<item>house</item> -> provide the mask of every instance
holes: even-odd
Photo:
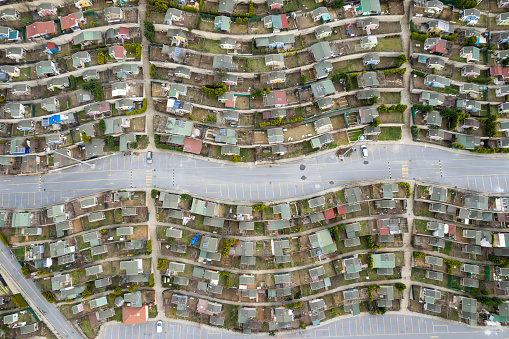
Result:
[[[82,73],[82,76],[83,80],[88,82],[89,81],[97,80],[99,79],[99,75],[97,70],[93,69],[94,70],[87,70]]]
[[[15,21],[20,19],[21,18],[21,14],[16,9],[12,8],[5,8],[1,11],[0,12],[0,20],[7,21]]]
[[[81,30],[80,25],[86,23],[86,19],[83,13],[84,12],[75,12],[77,13],[72,13],[66,16],[62,16],[60,19],[60,24],[62,31],[76,31]]]
[[[317,99],[333,94],[337,93],[336,92],[334,85],[331,80],[325,80],[318,83],[313,83],[311,86],[311,90],[314,98]]]
[[[379,58],[378,54],[372,53],[368,53],[363,56],[363,61],[364,65],[377,65],[380,61],[380,56]]]
[[[315,79],[319,80],[320,79],[327,77],[332,70],[333,70],[333,66],[331,62],[329,61],[321,61],[319,62],[314,64],[315,75]]]
[[[20,75],[20,68],[16,66],[6,65],[2,65],[4,66],[0,66],[0,68],[1,72],[5,74],[11,78],[19,77]]]
[[[480,86],[476,84],[472,83],[462,83],[460,86],[460,93],[462,94],[466,94],[473,93],[478,94],[480,90]]]
[[[6,27],[1,27],[0,25],[0,39],[10,41],[20,41],[22,37],[21,33],[19,31]]]
[[[460,12],[460,15],[459,20],[463,22],[467,23],[467,25],[476,25],[481,16],[481,11],[475,8],[471,8],[469,9],[465,9]]]
[[[509,86],[502,86],[498,88],[496,88],[496,97],[500,97],[504,96],[509,95]]]
[[[424,6],[424,12],[427,13],[436,14],[440,14],[443,10],[443,3],[437,0],[430,0],[426,2]]]
[[[274,317],[273,315],[274,322],[272,322],[272,328],[289,328],[293,322],[294,318],[293,310],[281,306],[279,307],[274,308]]]
[[[292,48],[295,41],[295,36],[292,34],[286,34],[284,35],[279,35],[271,36],[267,38],[256,38],[255,41],[256,47],[267,47],[270,49],[282,49],[286,50]]]
[[[89,53],[87,52],[89,51],[79,51],[81,52],[74,53],[72,56],[73,67],[77,69],[86,67],[86,64],[91,62],[91,58]]]
[[[439,20],[432,20],[428,22],[428,33],[452,34],[453,34],[455,29],[454,25],[450,24],[450,23]]]
[[[450,79],[437,75],[431,74],[425,77],[425,82],[427,86],[432,87],[444,88],[448,86],[450,86]]]
[[[334,106],[334,103],[332,99],[333,98],[327,97],[317,100],[316,102],[320,110],[325,110],[330,108]]]
[[[366,37],[361,37],[360,42],[360,48],[365,49],[370,49],[376,47],[378,43],[377,37],[375,36],[364,36]]]
[[[380,93],[378,90],[374,89],[370,89],[362,91],[361,91],[356,94],[358,95],[356,95],[359,100],[365,100],[370,99],[375,97],[378,98],[380,97]]]
[[[484,44],[487,42],[486,35],[481,33],[479,30],[473,28],[469,28],[465,30],[465,39],[467,39],[473,36],[474,36],[478,39],[477,40],[475,43],[475,45]]]
[[[332,134],[328,133],[327,133],[312,139],[310,141],[313,148],[318,148],[328,144],[334,141]]]
[[[364,72],[366,73],[362,73],[358,76],[357,81],[360,89],[361,88],[372,87],[376,87],[380,86],[380,84],[377,78],[377,73],[375,72]]]
[[[11,93],[14,95],[20,96],[21,95],[27,95],[31,93],[31,87],[25,84],[14,84],[11,88]]]
[[[41,108],[51,113],[56,112],[59,110],[59,100],[54,97],[50,97],[41,100]]]
[[[361,0],[360,5],[361,11],[363,15],[377,14],[381,14],[381,10],[380,1],[378,0]]]
[[[509,1],[507,0],[497,0],[497,4],[498,8],[509,8]]]
[[[53,91],[56,89],[64,89],[70,86],[70,82],[68,77],[64,77],[60,78],[53,78],[47,81],[47,88],[52,91]]]
[[[288,19],[286,15],[287,14],[281,14],[277,15],[269,15],[264,17],[263,19],[264,25],[264,27],[269,29],[272,28],[274,32],[279,32],[282,30],[287,30],[288,28]]]
[[[98,44],[102,43],[102,33],[99,31],[92,31],[86,30],[84,31],[79,33],[78,35],[74,36],[74,44],[78,45],[79,44],[83,46],[94,44]]]
[[[285,66],[283,54],[270,54],[265,56],[265,66],[268,66],[277,69],[283,68]]]
[[[264,106],[270,106],[281,107],[286,105],[287,103],[286,96],[286,92],[284,91],[272,91],[269,93],[264,95],[263,99],[264,103]]]
[[[378,118],[379,114],[376,108],[372,107],[368,107],[370,108],[363,108],[359,109],[359,119],[360,124],[368,124],[372,122],[374,118]]]
[[[331,131],[333,130],[333,126],[331,121],[329,117],[324,117],[319,119],[314,122],[314,128],[317,134],[320,134]]]
[[[36,73],[39,79],[40,78],[45,78],[51,76],[58,75],[59,71],[57,70],[56,65],[52,62],[54,61],[44,60],[46,61],[41,61],[37,63],[36,64]]]
[[[124,79],[129,75],[135,75],[139,74],[139,69],[138,65],[134,64],[123,63],[121,64],[113,67],[112,71],[116,74],[117,79]]]
[[[53,15],[57,15],[57,8],[54,4],[50,3],[43,3],[39,5],[38,5],[36,10],[39,16],[42,17]]]
[[[191,77],[191,71],[190,69],[186,67],[179,66],[175,68],[175,70],[174,75],[180,78],[190,79]]]
[[[460,57],[463,58],[467,59],[467,62],[473,62],[475,63],[480,61],[480,52],[479,48],[472,46],[464,46],[460,51]]]
[[[478,112],[481,110],[482,106],[481,102],[474,100],[466,100],[459,99],[456,103],[456,107],[459,108],[468,112],[472,112],[473,113]]]
[[[100,114],[102,115],[111,111],[110,103],[108,102],[101,102],[97,103],[93,103],[86,106],[84,110],[87,115],[96,117],[95,116]]]
[[[368,32],[368,36],[371,30],[375,30],[379,28],[379,19],[374,17],[367,17],[369,18],[365,18],[357,22],[357,27],[360,27]]]
[[[218,97],[218,102],[224,103],[226,108],[235,108],[236,97],[233,92],[224,92],[223,94]]]
[[[236,86],[238,83],[238,76],[233,74],[225,74],[221,80],[221,82],[225,83],[225,85],[230,86]]]
[[[186,32],[184,30],[180,29],[168,29],[167,33],[167,37],[172,39],[171,40],[171,44],[176,46],[185,45],[188,43],[188,36]]]
[[[467,129],[478,130],[480,126],[480,122],[476,119],[472,118],[468,118],[464,120],[460,126],[460,128]]]
[[[107,23],[117,22],[121,21],[124,17],[123,11],[121,8],[117,7],[107,7],[104,13],[105,19],[109,22]]]
[[[496,24],[499,25],[509,25],[509,12],[499,14],[496,18]]]
[[[445,62],[442,58],[436,57],[430,57],[428,60],[427,64],[427,68],[435,69],[438,70],[442,70],[445,66]]]
[[[428,113],[425,119],[426,121],[426,125],[431,126],[435,126],[440,127],[442,124],[442,117],[438,111],[432,111]]]
[[[229,14],[230,16],[233,15],[234,11],[234,1],[232,0],[219,0],[218,13],[223,14]]]
[[[331,20],[331,17],[327,8],[325,7],[321,7],[317,8],[311,12],[311,15],[314,22],[319,21],[320,21],[323,23]]]
[[[48,42],[47,45],[46,50],[45,48],[44,53],[49,54],[47,55],[52,55],[58,53],[59,50],[57,45],[56,44],[52,42]]]
[[[74,0],[74,4],[76,8],[80,9],[84,9],[89,7],[93,5],[93,1],[91,0]]]
[[[112,97],[116,97],[121,96],[123,97],[126,96],[128,91],[129,87],[126,82],[116,82],[118,83],[114,83],[111,85],[111,89]]]
[[[48,37],[52,35],[56,34],[57,30],[55,22],[51,21],[47,21],[43,22],[36,22],[26,26],[26,36],[27,40],[40,40]]]
[[[443,140],[452,140],[452,134],[440,129],[428,129],[427,138],[438,141]]]
[[[119,27],[115,28],[109,28],[105,33],[105,39],[108,40],[115,40],[122,41],[130,39],[130,34],[129,27]]]
[[[333,57],[329,42],[318,42],[311,46],[311,50],[315,61],[319,61]]]
[[[472,135],[456,134],[455,138],[455,142],[460,145],[464,146],[465,151],[466,150],[471,150],[475,149],[476,146],[480,146],[480,138]]]
[[[118,61],[125,61],[127,56],[127,50],[122,46],[116,45],[114,46],[110,46],[108,52],[109,50],[109,53],[110,57]]]
[[[234,68],[233,59],[234,58],[230,55],[214,55],[213,60],[213,65],[212,65],[214,69],[230,70]]]
[[[498,112],[501,113],[508,113],[509,111],[509,103],[502,103],[498,105]],[[500,122],[498,123],[499,127],[499,130],[502,131],[506,131],[506,127],[504,126],[508,126],[508,131],[509,129],[509,124],[506,122]]]
[[[78,101],[78,103],[82,104],[82,103],[93,100],[92,90],[87,90],[81,89],[76,92],[76,97]]]
[[[422,91],[420,95],[420,101],[423,102],[428,105],[435,106],[439,106],[443,104],[445,100],[445,96],[442,94],[436,92]]]
[[[503,31],[505,32],[500,32],[498,36],[498,43],[501,44],[505,44],[509,42],[509,31]],[[507,0],[508,5],[509,7],[509,0]]]
[[[214,28],[225,32],[230,32],[231,18],[226,16],[216,16],[214,20]]]
[[[125,111],[126,110],[132,110],[135,108],[134,103],[134,101],[130,99],[124,98],[125,99],[121,99],[115,102],[115,107],[116,109]]]
[[[374,254],[372,255],[373,261],[373,268],[377,270],[377,274],[382,275],[391,275],[393,274],[393,270],[396,266],[395,261],[395,254],[393,253],[384,253],[382,254]]]
[[[165,15],[164,21],[163,23],[168,25],[172,25],[174,21],[175,22],[179,22],[183,20],[184,19],[182,11],[178,9],[174,8],[168,8],[168,9]]]
[[[220,43],[220,47],[223,49],[235,49],[236,47],[236,41],[234,38],[228,37],[224,37],[226,38],[221,38]]]
[[[282,9],[283,7],[283,0],[267,0],[267,4],[271,10]]]
[[[149,316],[148,305],[141,306],[135,307],[131,306],[122,306],[122,321],[124,325],[129,325],[147,323]]]
[[[464,77],[471,78],[469,77],[475,78],[479,76],[481,72],[481,71],[478,67],[471,65],[467,65],[461,68],[461,75]]]
[[[439,38],[427,38],[424,43],[424,50],[429,50],[431,54],[442,55],[444,55],[448,53],[447,47],[447,41],[443,39]]]
[[[26,110],[25,106],[19,103],[15,103],[11,102],[10,103],[6,103],[4,107],[4,112],[10,114],[11,118],[17,119],[22,118],[24,118],[24,113],[25,115]]]
[[[497,147],[500,148],[509,148],[509,138],[503,138],[505,139],[501,139],[497,140]]]
[[[329,37],[332,35],[332,30],[330,26],[322,25],[323,26],[319,26],[315,31],[315,35],[317,39],[321,39]]]
[[[268,83],[272,84],[283,83],[286,81],[286,77],[285,72],[281,71],[274,71],[276,72],[271,72],[270,74]]]

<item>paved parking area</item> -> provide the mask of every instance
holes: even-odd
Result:
[[[391,179],[401,180],[414,179],[488,192],[509,192],[509,186],[509,158],[485,158],[464,154],[457,154],[442,150],[423,146],[391,144],[387,145],[368,143],[369,157],[363,160],[358,152],[354,152],[342,162],[331,152],[308,158],[270,165],[250,166],[218,163],[174,154],[155,153],[153,163],[147,165],[144,152],[134,156],[115,155],[92,161],[94,168],[82,165],[44,175],[8,177],[0,177],[0,207],[12,207],[27,208],[48,205],[106,190],[128,188],[157,188],[188,192],[211,197],[242,201],[268,201],[302,196],[316,193],[327,189],[357,181]]]
[[[383,316],[363,316],[342,318],[324,325],[301,331],[279,334],[278,338],[356,338],[360,337],[369,338],[390,338],[391,336],[415,338],[459,339],[508,338],[509,330],[499,330],[492,328],[480,329],[459,325],[453,325],[430,319],[417,316],[387,314]],[[157,334],[155,322],[150,322],[146,324],[125,326],[121,324],[107,325],[102,334],[101,339],[140,338],[172,339],[176,338],[189,339],[217,339],[252,338],[269,338],[269,336],[262,335],[252,336],[238,334],[208,327],[203,328],[190,324],[173,324],[169,322],[163,322],[163,333]]]

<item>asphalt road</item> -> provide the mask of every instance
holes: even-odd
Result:
[[[455,325],[417,316],[387,314],[383,316],[371,316],[367,315],[347,318],[342,317],[335,321],[329,322],[325,325],[309,328],[304,331],[278,334],[277,338],[356,338],[360,337],[371,338],[388,338],[392,336],[418,338],[476,339],[488,338],[506,338],[509,331],[492,328],[479,329],[460,325]],[[248,338],[264,338],[269,336],[254,336],[242,335],[208,327],[201,327],[191,324],[163,322],[163,333],[157,334],[155,322],[150,322],[145,324],[131,325],[113,324],[106,327],[102,333],[101,339],[138,338],[174,339],[172,338],[187,339],[225,339]]]
[[[153,164],[147,164],[144,153],[134,156],[116,155],[91,161],[96,167],[92,169],[85,164],[44,175],[8,177],[0,177],[0,208],[27,208],[49,205],[105,190],[127,188],[164,188],[190,192],[211,197],[242,201],[267,201],[301,196],[322,191],[336,186],[363,180],[394,179],[398,180],[415,179],[435,183],[440,183],[485,192],[509,192],[509,158],[484,158],[466,154],[459,154],[425,146],[368,144],[369,159],[361,159],[359,152],[354,152],[342,162],[332,152],[296,161],[279,164],[249,167],[240,165],[218,163],[171,154],[155,153]]]
[[[18,262],[7,247],[0,242],[0,259],[1,271],[4,276],[8,275],[7,279],[12,281],[17,286],[18,290],[22,295],[29,305],[33,308],[37,307],[44,314],[43,316],[47,319],[46,323],[50,323],[53,328],[60,334],[61,338],[72,339],[80,339],[82,338],[73,328],[55,306],[49,303],[41,296],[41,292],[32,279],[26,279],[21,275],[20,266]],[[40,312],[36,313],[40,315]]]

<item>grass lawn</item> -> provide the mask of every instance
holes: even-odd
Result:
[[[362,129],[358,129],[356,130],[348,131],[348,135],[349,135],[350,142],[355,141],[357,141],[359,136],[364,134]]]
[[[225,54],[225,50],[221,48],[220,47],[219,45],[220,41],[218,40],[205,39],[203,50],[203,52],[218,54]]]
[[[381,127],[381,132],[378,138],[378,140],[382,141],[389,140],[400,140],[402,135],[402,131],[400,127]]]
[[[378,39],[378,43],[376,47],[372,50],[375,51],[394,51],[394,50],[398,51],[402,51],[402,46],[401,39],[402,38],[399,37],[395,38],[382,38]]]
[[[255,233],[258,235],[264,235],[265,231],[265,226],[263,222],[255,222],[254,227]]]
[[[85,319],[80,321],[80,325],[85,335],[89,338],[93,338],[95,337],[95,333],[93,330],[88,318],[83,318]]]
[[[383,103],[387,105],[391,104],[395,104],[400,103],[401,99],[401,93],[399,92],[383,92],[379,95],[381,95],[381,98],[383,98]]]

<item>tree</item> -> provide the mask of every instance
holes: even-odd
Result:
[[[150,21],[146,20],[144,20],[144,35],[148,41],[149,40],[150,42],[154,42],[155,38],[155,30],[154,26]]]
[[[81,268],[77,270],[76,273],[81,274],[85,273],[84,269]]]
[[[152,251],[152,247],[151,240],[148,240],[147,243],[146,248],[148,254],[149,252],[149,255]]]
[[[474,8],[476,5],[477,7],[477,0],[455,0],[454,3],[454,7],[461,9],[467,9]]]
[[[120,286],[116,286],[114,290],[114,294],[117,295],[123,294],[122,293],[122,288]]]
[[[128,288],[128,292],[130,293],[135,291],[138,287],[139,286],[134,285],[130,285]]]
[[[105,62],[105,58],[103,53],[98,53],[97,56],[97,61],[99,65],[103,65]]]
[[[84,143],[88,143],[91,139],[91,137],[87,136],[83,130],[81,133],[81,138]]]
[[[21,271],[24,276],[28,276],[30,273],[29,267],[27,265],[23,265],[21,268]]]
[[[21,295],[20,294],[16,294],[16,295],[11,296],[11,300],[15,301],[14,302],[20,310],[26,308],[28,305]]]
[[[398,291],[402,292],[406,289],[406,285],[403,283],[397,283],[396,282],[395,287]]]
[[[338,9],[343,7],[344,1],[345,0],[334,0],[331,7],[334,9]]]
[[[152,199],[156,199],[159,193],[159,191],[155,189],[152,189],[151,192],[151,197]]]
[[[478,39],[477,36],[473,35],[465,39],[464,45],[468,46],[472,46],[476,44]]]
[[[373,120],[370,124],[371,127],[378,127],[380,125],[381,121],[379,118],[373,118]]]
[[[154,273],[150,274],[149,279],[149,287],[153,287],[154,285],[154,274],[152,274]]]
[[[48,291],[49,292],[42,292],[41,295],[48,301],[46,302],[53,303],[55,302],[55,299],[52,293]]]
[[[300,84],[305,84],[307,81],[307,76],[303,74],[303,76],[302,74],[299,80]]]
[[[106,126],[105,125],[105,121],[104,119],[100,119],[99,124],[98,122],[98,127],[99,131],[103,134],[105,133]]]
[[[91,295],[91,291],[87,290],[86,290],[82,292],[82,296],[85,300],[87,298]]]
[[[493,137],[496,135],[497,131],[497,125],[496,120],[497,122],[498,115],[494,114],[492,114],[486,119],[485,124],[485,136],[489,137]]]

